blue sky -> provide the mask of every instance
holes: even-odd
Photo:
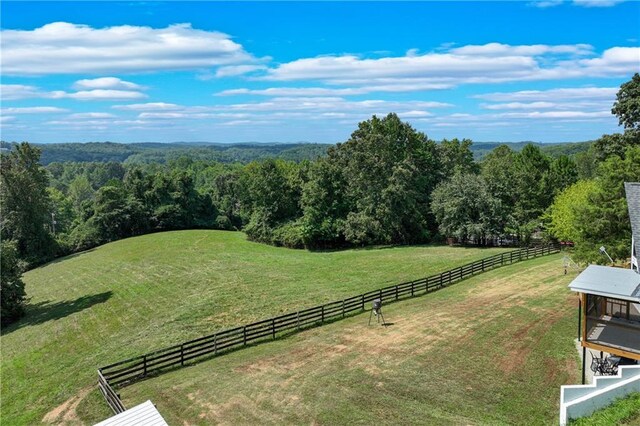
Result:
[[[618,87],[640,69],[640,2],[605,0],[547,1],[531,2],[282,2],[0,2],[2,37],[0,130],[5,141],[58,142],[112,141],[123,142],[163,141],[257,142],[338,142],[346,140],[360,121],[393,111],[433,139],[464,137],[479,141],[511,141],[532,140],[546,142],[590,140],[620,130],[610,111]]]

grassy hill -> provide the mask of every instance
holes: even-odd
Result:
[[[2,330],[1,345],[2,404],[0,414],[4,425],[34,424],[43,420],[59,423],[88,423],[106,418],[111,414],[95,387],[96,367],[202,335],[219,329],[248,322],[407,280],[421,277],[497,253],[502,249],[482,249],[423,246],[367,249],[316,253],[279,248],[248,242],[242,233],[200,230],[160,233],[123,240],[62,259],[26,273],[24,277],[30,302],[27,316],[19,322]]]
[[[573,341],[576,325],[577,297],[566,288],[572,275],[563,275],[559,254],[491,271],[430,295],[393,304],[384,308],[385,319],[393,324],[389,327],[367,326],[367,313],[279,340],[236,352],[144,381],[120,390],[124,401],[129,408],[150,398],[170,424],[327,424],[404,424],[449,425],[453,424],[530,425],[557,425],[559,385],[579,382],[579,362]]]

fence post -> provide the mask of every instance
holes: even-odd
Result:
[[[345,316],[345,301],[343,298],[342,305],[342,315],[344,319]]]
[[[143,376],[146,376],[147,374],[147,355],[144,355],[143,358]]]
[[[365,308],[364,295],[364,294],[362,294],[362,309],[364,312]]]
[[[299,311],[297,311],[296,314],[296,327],[298,331],[300,328],[300,322],[299,315]]]
[[[412,282],[411,287],[411,296],[414,297],[415,284],[416,283]],[[397,288],[396,290],[396,295],[397,293]]]
[[[443,285],[443,274],[445,273],[441,273],[440,276],[440,280],[439,287],[441,288]]]
[[[217,353],[217,334],[215,334],[214,337],[214,355],[218,354]]]
[[[247,341],[246,330],[246,326],[243,326],[243,345],[247,346],[246,345]]]
[[[483,273],[485,270],[484,258],[483,260],[482,258],[481,263],[481,269]]]
[[[276,337],[276,336],[275,319],[272,319],[272,336],[274,340]]]
[[[398,285],[396,285],[395,288],[395,296],[396,302],[399,298],[398,289]],[[413,287],[413,282],[412,284],[412,289]]]
[[[322,305],[321,308],[321,323],[324,323],[324,317],[325,305]]]
[[[181,344],[180,350],[181,358],[181,366],[184,366],[184,344]]]

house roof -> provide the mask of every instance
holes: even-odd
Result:
[[[628,207],[630,221],[631,223],[632,233],[635,245],[635,251],[639,257],[640,255],[640,182],[625,182],[625,189]]]
[[[569,288],[573,291],[632,301],[640,304],[640,275],[630,269],[596,265],[590,265],[570,283]]]
[[[95,425],[96,426],[169,426],[157,410],[153,403],[149,399],[147,401],[105,420]]]

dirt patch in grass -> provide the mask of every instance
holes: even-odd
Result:
[[[93,387],[88,387],[81,390],[80,392],[49,412],[43,417],[42,422],[50,424],[77,424],[81,423],[76,411],[79,405],[82,401],[92,391]]]
[[[312,341],[306,347],[291,349],[285,358],[278,356],[261,359],[236,367],[237,372],[266,377],[295,371],[305,366],[314,365],[319,369],[339,358],[344,358],[350,368],[360,367],[373,375],[379,375],[386,369],[379,363],[372,364],[371,359],[383,359],[387,365],[401,362],[404,353],[419,354],[427,353],[445,341],[457,341],[463,344],[485,326],[497,320],[511,307],[523,305],[528,300],[550,290],[538,280],[550,275],[549,269],[542,267],[536,280],[520,280],[516,289],[511,278],[497,279],[479,287],[473,287],[464,298],[446,303],[439,307],[424,299],[429,307],[406,315],[399,305],[392,305],[385,309],[386,321],[393,322],[392,326],[352,324],[343,328],[330,344]],[[521,367],[534,341],[530,336],[531,332],[544,333],[562,314],[551,310],[544,318],[525,324],[513,334],[501,364],[503,371],[508,374]],[[323,333],[322,329],[307,331],[310,337]]]

